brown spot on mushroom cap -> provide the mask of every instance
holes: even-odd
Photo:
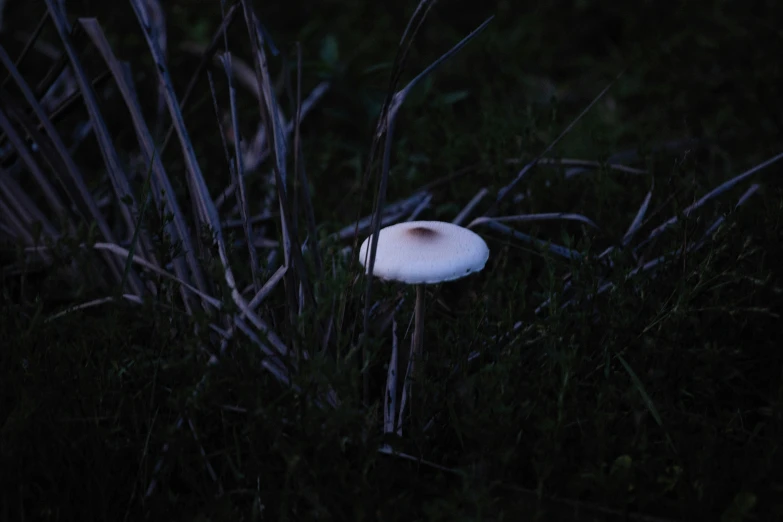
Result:
[[[423,226],[417,226],[411,228],[407,230],[407,234],[417,238],[427,238],[436,236],[438,233],[437,231],[429,227]]]

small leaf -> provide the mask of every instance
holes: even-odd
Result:
[[[633,462],[631,457],[627,454],[623,454],[616,458],[613,463],[610,470],[610,475],[627,474],[631,467]]]
[[[736,494],[731,504],[723,513],[721,517],[721,522],[740,522],[746,519],[755,506],[757,501],[756,495],[750,492],[741,492]]]
[[[630,377],[636,389],[640,395],[648,410],[660,428],[664,430],[665,436],[668,443],[672,450],[676,453],[676,448],[665,427],[664,427],[662,419],[654,403],[645,388],[641,380],[631,367],[622,356],[618,354],[617,357],[620,362]]]
[[[324,64],[325,64],[332,68],[336,67],[338,63],[339,57],[338,43],[333,34],[329,34],[324,39],[321,45],[320,52],[320,57]]]
[[[451,105],[465,99],[470,95],[470,91],[466,90],[456,91],[444,94],[439,98],[439,103],[443,105]]]

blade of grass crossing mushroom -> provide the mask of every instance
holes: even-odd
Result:
[[[379,186],[377,191],[373,221],[371,245],[368,252],[367,277],[365,292],[365,305],[363,330],[366,337],[369,332],[369,315],[368,311],[371,300],[371,292],[372,276],[377,248],[378,235],[380,228],[387,190],[394,124],[397,112],[412,88],[438,66],[458,51],[474,38],[486,27],[493,17],[488,18],[476,29],[445,53],[418,75],[405,87],[390,97],[395,88],[411,42],[431,6],[428,2],[422,0],[412,16],[402,38],[392,73],[392,79],[384,106],[380,116],[375,138],[379,139],[384,131],[386,133]],[[364,398],[366,404],[369,400],[369,376],[365,371],[364,378]],[[362,348],[363,359],[367,361],[366,342],[362,342]],[[412,27],[411,40],[405,43],[406,37]],[[371,151],[371,156],[368,160],[368,172],[373,159]]]
[[[387,117],[394,118],[404,100],[413,88],[423,79],[449,58],[461,50],[470,41],[480,34],[493,19],[495,16],[490,16],[480,25],[445,53],[442,55],[415,77],[402,89],[394,95]]]
[[[389,118],[393,119],[396,111],[402,103],[410,88],[446,58],[461,48],[461,42],[466,43],[480,31],[475,31],[444,55],[399,92],[395,92],[397,87],[408,52],[416,35],[434,2],[426,0],[421,0],[412,14],[400,40],[393,65],[387,92],[378,121],[362,183],[362,194],[366,185],[383,133],[390,131]],[[372,233],[376,234],[379,227],[380,215],[385,211],[383,203],[380,199],[385,199],[385,191],[379,188],[376,196],[383,196],[383,198],[376,197],[373,221],[374,225]],[[385,184],[384,177],[388,175],[388,167],[385,171],[382,166],[381,179],[381,185]],[[367,289],[368,297],[365,304],[365,317],[367,314],[367,306],[369,306],[370,278]],[[354,251],[359,235],[355,234]],[[370,254],[375,251],[375,240]],[[368,273],[372,275],[372,262]],[[386,145],[391,142],[387,138]],[[393,106],[397,108],[392,112]],[[490,18],[483,25],[489,22]]]
[[[393,97],[395,93],[406,57],[413,39],[432,5],[429,0],[421,0],[409,20],[400,40],[392,67],[389,83],[374,134],[362,180],[360,193],[363,198],[380,144],[382,133],[390,131],[388,116]],[[374,236],[368,254],[370,259],[369,263],[364,263],[367,267],[367,280],[365,288],[365,298],[363,318],[362,358],[366,362],[366,337],[369,332],[369,312],[371,300],[372,277],[375,255],[377,248],[377,235],[385,208],[385,187],[388,181],[388,162],[385,169],[382,163],[378,192],[374,195],[374,208],[371,221],[371,231]],[[354,232],[354,242],[351,252],[355,252],[359,241],[358,229],[360,220],[357,220]],[[364,377],[363,396],[365,404],[369,399],[369,381]],[[351,266],[358,261],[352,256]],[[388,146],[389,141],[388,136],[385,142]]]
[[[388,118],[393,115],[391,108],[395,105],[394,101],[397,96],[397,89],[407,57],[413,42],[435,1],[431,0],[420,0],[410,18],[400,39],[391,71],[389,84],[379,117],[368,163],[368,169],[365,173],[366,177],[369,173],[369,166],[372,162],[380,144],[381,135],[388,129]],[[398,106],[403,102],[400,99]]]
[[[172,241],[178,241],[182,243],[185,259],[194,281],[195,286],[204,292],[208,288],[200,266],[195,256],[194,249],[184,216],[176,199],[174,190],[155,146],[153,138],[144,118],[133,84],[129,66],[118,61],[110,47],[102,29],[95,19],[82,18],[80,22],[109,67],[130,114],[137,138],[147,161],[151,162],[154,175],[152,195],[155,199],[156,206],[168,209],[172,216],[172,221],[166,224],[165,229]],[[189,279],[182,266],[179,257],[173,261],[177,276],[185,281]]]
[[[384,204],[388,179],[389,167],[394,119],[389,117],[387,124],[386,135],[380,182],[376,202],[376,207],[373,219],[371,245],[368,252],[367,277],[365,292],[365,311],[363,321],[363,328],[364,338],[362,344],[362,365],[365,366],[369,360],[366,337],[369,333],[369,306],[371,299],[371,282],[377,249],[378,235],[380,228],[381,214]],[[369,404],[369,372],[363,371],[363,401],[365,405]]]

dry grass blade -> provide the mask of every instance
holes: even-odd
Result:
[[[132,0],[132,6],[142,29],[156,66],[156,70],[164,90],[169,112],[179,139],[187,169],[189,186],[197,211],[197,217],[200,222],[209,227],[214,235],[224,266],[226,279],[233,281],[233,276],[225,258],[225,246],[217,210],[211,197],[198,162],[186,127],[183,120],[182,115],[165,61],[153,35],[145,6],[138,0]]]
[[[23,138],[12,125],[9,115],[14,118],[31,138],[43,157],[50,165],[56,155],[46,143],[45,139],[35,127],[30,118],[21,110],[12,106],[0,103],[0,125],[22,161],[16,165],[27,167],[44,196],[45,200],[58,219],[65,224],[68,231],[75,231],[75,226],[66,205],[61,199],[54,186],[49,180],[32,153],[28,148]],[[14,183],[9,175],[8,183]],[[4,109],[8,109],[8,116]],[[37,204],[30,208],[37,208]]]
[[[682,212],[683,216],[686,217],[712,199],[729,190],[752,175],[783,159],[783,153],[781,153],[753,167],[723,183],[700,198],[694,203],[685,208]],[[674,216],[653,230],[645,240],[635,248],[636,252],[671,226],[678,222],[678,217]]]
[[[223,18],[221,24],[212,38],[208,47],[204,50],[202,58],[196,69],[193,73],[189,82],[181,99],[180,110],[189,99],[195,87],[199,77],[203,73],[210,61],[212,56],[225,33],[235,19],[239,6],[237,2],[233,4]],[[167,131],[161,147],[161,152],[165,151],[170,140],[175,130],[173,122],[169,127]]]
[[[275,287],[284,276],[289,267],[281,266],[275,272],[257,292],[248,304],[249,309],[253,310],[259,306],[260,304]]]
[[[29,52],[36,44],[41,33],[45,26],[48,19],[46,11],[41,17],[33,30],[28,37],[14,64],[17,68],[22,63]],[[0,87],[4,87],[9,80],[8,76],[0,83]],[[2,8],[0,8],[0,18],[2,15]],[[2,29],[2,25],[0,25],[0,30]]]
[[[229,64],[227,65],[229,74],[236,79],[238,84],[251,92],[258,101],[262,100],[253,68],[237,57],[233,57]],[[209,47],[195,42],[184,42],[179,45],[180,49],[189,53],[201,56],[206,56]],[[213,56],[213,62],[223,68],[227,67],[221,56]]]
[[[268,158],[270,154],[270,149],[267,145],[267,136],[263,122],[258,127],[258,129],[250,143],[244,148],[246,171],[252,171],[258,168],[260,164]],[[329,81],[323,81],[314,87],[306,99],[302,102],[301,107],[300,122],[311,111],[314,106],[324,95],[330,87]],[[294,130],[294,121],[285,124],[285,135],[287,139]]]
[[[423,191],[414,193],[414,194],[402,200],[396,201],[385,206],[381,221],[382,227],[401,219],[405,215],[411,212],[431,195],[429,192]],[[373,214],[361,218],[353,223],[344,227],[334,234],[333,237],[342,240],[352,238],[355,234],[367,232],[372,224],[375,215]]]
[[[245,240],[248,251],[252,283],[253,288],[258,292],[258,278],[257,274],[258,260],[253,231],[249,221],[249,216],[244,179],[244,167],[238,138],[234,143],[234,157],[233,162],[229,152],[225,135],[221,126],[219,126],[221,139],[228,166],[234,183],[239,190],[236,192],[237,204],[239,208]],[[231,55],[227,52],[220,58],[224,64],[228,81],[230,110],[232,127],[232,131],[235,136],[239,136],[239,125],[236,107],[236,93],[231,78],[230,71]],[[215,113],[219,121],[220,115],[212,75],[208,73],[210,87]]]
[[[411,213],[406,219],[406,221],[412,221],[418,218],[419,215],[428,207],[430,203],[433,198],[432,194],[427,194],[425,198],[417,205]]]
[[[397,383],[398,361],[398,353],[399,341],[397,333],[397,322],[394,314],[392,314],[392,348],[387,375],[387,379],[384,400],[384,433],[394,433],[395,429],[395,419],[397,403]]]
[[[151,26],[153,35],[156,39],[161,50],[164,56],[167,56],[167,40],[166,19],[165,12],[162,7],[159,0],[145,0],[150,14]],[[164,122],[165,108],[165,96],[163,91],[163,87],[159,85],[157,91],[158,96],[156,107],[156,115],[155,136],[160,136]]]
[[[306,224],[309,236],[312,240],[312,250],[316,273],[319,280],[323,278],[323,263],[321,258],[320,247],[318,242],[314,209],[308,181],[305,171],[305,163],[300,134],[302,115],[302,58],[301,47],[297,41],[296,52],[297,59],[296,105],[294,120],[294,173],[302,194],[302,199],[305,212]]]
[[[62,53],[60,49],[52,49],[56,53],[49,55],[54,62],[43,79],[39,81],[35,89],[36,97],[42,99],[46,97],[45,93],[51,92],[59,82],[69,81],[73,79],[70,71],[67,67],[69,59],[67,54]],[[70,33],[71,40],[75,42],[81,35],[81,28],[77,25]],[[47,8],[47,13],[50,18],[51,12]]]
[[[679,248],[672,252],[654,258],[631,270],[625,275],[624,279],[629,280],[638,274],[648,272],[669,260],[675,259],[684,253],[684,248]],[[702,248],[707,241],[709,241],[714,233],[725,220],[725,216],[719,216],[704,233],[700,240],[689,245],[685,251],[692,252]],[[760,185],[754,183],[742,194],[734,208],[736,211],[754,194],[759,190]],[[600,280],[598,288],[594,295],[599,295],[615,287],[614,283]],[[551,301],[548,299],[536,309],[536,313],[542,311],[546,305]],[[568,299],[560,307],[565,308],[574,303],[574,299]],[[566,290],[571,286],[568,282],[563,289]],[[592,299],[593,295],[587,294],[586,299]],[[607,253],[611,250],[607,248]],[[654,273],[651,277],[655,277]]]
[[[26,130],[33,136],[39,136],[38,146],[45,158],[52,168],[56,176],[60,177],[72,202],[79,208],[85,209],[82,217],[86,221],[92,221],[96,223],[99,232],[106,241],[116,242],[114,235],[92,196],[89,191],[81,173],[55,127],[27,83],[11,61],[4,49],[0,46],[0,58],[46,133],[49,140],[44,139],[29,125]],[[106,255],[104,259],[115,281],[119,282],[122,278],[122,270],[114,257]],[[136,272],[131,272],[129,282],[134,293],[141,295],[144,291],[143,285]],[[37,178],[46,177],[40,172],[35,174],[36,165],[30,155],[26,163]],[[63,171],[68,174],[68,181],[64,179]],[[20,153],[24,155],[24,148],[19,148]],[[72,186],[76,192],[67,188]]]
[[[199,452],[209,475],[213,482],[218,484],[218,488],[217,496],[222,496],[224,493],[222,482],[218,478],[211,464],[204,448],[200,441],[196,430],[191,418],[188,416],[187,422],[194,440],[198,446]]]
[[[704,139],[686,138],[681,138],[667,141],[654,145],[649,148],[649,152],[654,154],[663,153],[671,153],[684,150],[704,144],[708,141]],[[608,163],[622,163],[626,164],[638,161],[642,158],[639,149],[635,148],[618,152],[610,156],[607,160]]]
[[[295,293],[299,283],[301,285],[307,302],[314,306],[315,300],[312,284],[307,275],[296,230],[296,224],[292,217],[286,179],[286,136],[279,118],[279,112],[266,63],[266,58],[263,48],[263,43],[258,40],[261,31],[256,17],[246,0],[242,0],[243,11],[253,52],[256,75],[260,89],[263,94],[263,103],[260,103],[261,116],[268,136],[271,136],[270,148],[273,153],[273,165],[281,217],[281,233],[284,251],[285,265],[292,264],[294,270],[289,270],[286,274],[286,293],[289,304],[289,320],[293,325],[299,312]],[[321,333],[325,330],[320,324],[315,325]]]
[[[117,200],[125,204],[118,205],[128,230],[134,230],[135,226],[134,215],[138,214],[139,210],[128,180],[123,168],[106,124],[102,116],[96,96],[88,79],[69,36],[70,28],[64,14],[54,0],[47,0],[47,4],[51,18],[59,35],[69,59],[74,76],[79,86],[102,157],[114,189]],[[146,233],[142,233],[141,249],[148,257],[151,253],[150,242]]]
[[[664,430],[668,442],[670,447],[675,454],[677,454],[677,450],[666,429],[664,426],[663,421],[658,410],[649,394],[648,394],[644,385],[638,376],[624,358],[619,353],[616,356],[630,377],[636,389],[642,398],[648,410],[660,428]]]
[[[131,258],[132,262],[141,266],[161,276],[174,281],[200,297],[204,301],[217,309],[221,309],[223,305],[219,300],[203,292],[189,283],[176,277],[158,266],[137,255],[131,257],[129,250],[113,243],[97,242],[92,247],[98,250],[111,252],[126,260]]]
[[[22,137],[15,130],[2,107],[0,105],[0,127],[5,132],[20,158],[44,191],[45,198],[56,215],[66,217],[67,210],[50,184],[25,144]],[[36,204],[27,196],[12,177],[4,174],[0,182],[0,188],[6,195],[10,203],[15,207],[21,216],[28,215],[41,223],[45,234],[54,239],[60,235]],[[31,225],[33,220],[26,220]]]
[[[26,245],[32,245],[35,243],[35,239],[27,226],[13,211],[5,202],[3,199],[0,199],[0,210],[2,210],[2,215],[7,223],[4,223],[6,233],[15,238],[20,238]],[[45,261],[50,260],[49,256],[42,254],[41,258]],[[4,266],[4,271],[7,269]]]
[[[725,216],[719,216],[704,233],[700,240],[690,245],[689,250],[691,252],[698,250],[707,242],[719,227],[725,222]],[[739,199],[734,208],[735,212],[741,206],[753,195],[757,193],[760,188],[759,183],[753,183]]]
[[[647,170],[631,167],[618,163],[604,163],[597,161],[566,158],[552,158],[544,157],[539,160],[539,164],[543,164],[563,165],[575,167],[581,167],[577,169],[569,169],[566,174],[566,178],[570,178],[579,173],[584,171],[597,169],[603,167],[621,172],[632,174],[647,174]],[[520,163],[522,160],[514,159],[509,159],[506,163]]]
[[[490,191],[486,188],[482,188],[468,203],[453,220],[452,223],[457,225],[461,225],[467,217],[475,208],[479,203]]]
[[[396,426],[396,432],[398,436],[402,436],[402,428],[406,405],[411,397],[411,393],[414,373],[415,347],[415,342],[410,342],[410,350],[407,361],[406,370],[403,383],[398,416]]]
[[[103,298],[95,299],[81,304],[68,307],[67,309],[52,315],[45,320],[45,322],[49,322],[58,319],[74,312],[87,309],[111,302],[116,302],[117,298],[113,296],[109,296]],[[123,294],[121,297],[126,300],[135,304],[142,304],[143,300],[138,296],[131,294]]]
[[[132,5],[143,30],[148,45],[155,61],[158,74],[161,81],[165,88],[167,104],[180,140],[188,172],[193,198],[196,202],[200,218],[213,232],[226,283],[231,292],[231,296],[233,301],[259,331],[263,332],[269,341],[278,351],[281,355],[286,356],[289,351],[274,331],[269,328],[266,323],[253,313],[237,289],[232,270],[227,258],[226,249],[216,209],[209,193],[190,141],[165,63],[156,42],[152,36],[144,6],[137,0],[132,0]]]
[[[486,217],[480,217],[473,220],[468,226],[468,229],[476,225],[491,222],[527,222],[552,220],[567,221],[575,221],[583,223],[600,231],[600,227],[594,222],[585,216],[573,213],[539,213],[537,214],[528,214],[488,218]]]
[[[397,112],[407,96],[415,86],[449,58],[458,52],[473,39],[480,34],[493,19],[495,16],[491,16],[469,34],[457,43],[457,44],[442,55],[415,77],[402,89],[396,93],[392,99],[386,118],[395,118]],[[378,133],[379,137],[383,131],[383,127],[379,127]]]
[[[80,23],[108,65],[130,114],[138,141],[144,154],[145,161],[152,166],[152,195],[157,207],[171,213],[172,221],[165,224],[165,230],[173,242],[181,242],[186,262],[197,288],[202,291],[206,291],[207,285],[201,268],[195,256],[191,238],[185,220],[175,196],[175,192],[155,147],[153,137],[145,121],[128,69],[116,59],[100,26],[95,19],[80,19]],[[185,281],[191,280],[185,270],[181,259],[175,258],[174,267],[177,277]],[[188,302],[187,296],[183,293],[184,302]]]
[[[485,212],[484,216],[490,217],[497,212],[499,205],[504,198],[512,191],[525,175],[531,169],[545,156],[553,149],[555,145],[561,141],[564,136],[570,132],[577,122],[581,120],[584,116],[608,91],[619,79],[625,71],[621,71],[581,112],[545,149],[532,161],[524,166],[510,183],[500,189],[493,205]]]
[[[541,240],[520,232],[504,225],[492,219],[487,219],[479,223],[487,226],[493,230],[527,243],[532,244],[543,250],[548,250],[554,254],[569,259],[574,259],[579,260],[583,257],[580,253],[574,250],[566,248],[566,247]]]
[[[654,182],[653,185],[647,193],[634,219],[622,239],[622,245],[625,246],[632,240],[633,236],[640,228],[648,209],[654,187]]]
[[[390,96],[395,90],[411,41],[424,19],[431,5],[422,0],[412,16],[404,33],[392,71],[392,76],[386,100],[381,112],[368,162],[364,180],[367,180],[380,137],[385,133],[385,140],[378,189],[376,195],[372,231],[372,237],[364,264],[367,268],[366,273],[365,302],[363,331],[367,336],[369,324],[369,307],[371,300],[371,292],[372,278],[382,214],[384,210],[389,173],[393,133],[396,114],[411,89],[430,72],[459,50],[482,31],[492,19],[491,17],[434,62],[410,82],[406,87]],[[365,371],[364,384],[363,388],[365,403],[369,401],[369,390],[368,377]],[[408,32],[412,27],[411,40],[405,43]],[[363,358],[367,358],[365,342],[363,344]],[[358,235],[354,242],[358,241]]]

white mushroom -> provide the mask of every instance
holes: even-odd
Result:
[[[489,250],[484,240],[471,230],[447,222],[431,221],[416,221],[396,224],[380,230],[373,274],[381,279],[398,281],[416,285],[415,320],[413,343],[413,352],[417,357],[421,355],[423,347],[424,297],[424,285],[454,280],[483,269],[489,256]],[[361,264],[369,271],[369,252],[372,235],[361,244],[359,255]]]

